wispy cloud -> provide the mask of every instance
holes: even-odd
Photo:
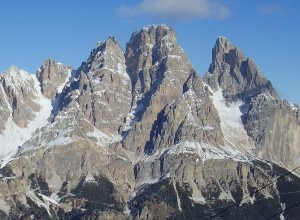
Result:
[[[280,5],[276,4],[271,4],[273,5],[266,5],[258,7],[257,12],[258,10],[258,13],[266,15],[278,15],[283,13],[284,12],[284,8]]]
[[[129,6],[125,5],[121,6],[118,11],[121,16],[126,17],[148,16],[156,18],[160,18],[174,20],[190,20],[208,18],[220,19],[224,19],[230,16],[230,10],[225,6],[221,4],[216,0],[142,0],[141,2],[133,6]]]

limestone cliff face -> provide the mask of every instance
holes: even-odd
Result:
[[[78,98],[78,103],[81,109],[91,122],[98,128],[108,134],[112,134],[116,135],[121,133],[123,123],[130,110],[131,102],[131,81],[126,71],[125,58],[123,52],[115,38],[112,37],[107,39],[104,43],[99,43],[97,47],[92,51],[86,63],[83,63],[79,70],[80,72],[78,77],[80,94]]]
[[[259,186],[263,186],[272,181],[268,178],[278,172],[283,172],[283,170],[275,165],[271,168],[261,161],[253,161],[252,165],[245,163],[241,163],[231,160],[208,160],[202,165],[188,157],[174,157],[167,162],[173,161],[168,165],[178,176],[174,178],[170,178],[160,179],[159,181],[141,185],[135,197],[130,201],[129,205],[133,219],[154,219],[162,216],[171,218],[186,219],[255,219],[259,213],[259,219],[265,219],[275,214],[274,213],[284,209],[277,201],[283,201],[285,192],[284,188],[297,189],[299,186],[299,179],[293,175],[286,177],[294,179],[291,181],[278,181],[276,186],[272,184],[261,190]],[[281,216],[287,218],[295,218],[297,212],[297,208],[285,213]],[[297,201],[298,193],[290,197],[290,201],[285,200],[288,207]],[[175,160],[181,160],[181,166],[174,165]],[[268,208],[272,206],[272,210]]]
[[[2,125],[2,131],[5,127],[5,124],[8,120],[10,116],[13,122],[22,128],[27,127],[30,122],[35,118],[35,113],[39,111],[40,109],[39,103],[36,101],[39,88],[36,84],[34,79],[24,71],[19,69],[15,67],[11,67],[9,70],[2,74],[0,80],[1,86],[0,84],[2,94],[1,99],[1,107],[4,111],[1,111]]]
[[[1,75],[0,78],[1,83],[0,88],[0,106],[1,110],[0,119],[2,123],[0,125],[0,133],[1,135],[6,126],[6,123],[9,117],[11,112],[9,108],[10,103],[9,103],[7,98],[6,95],[5,91],[3,87],[3,79]]]
[[[289,169],[292,169],[299,166],[300,162],[299,158],[300,154],[300,140],[299,133],[300,131],[299,108],[292,108],[290,103],[286,101],[281,101],[275,100],[263,94],[252,99],[249,107],[249,111],[245,116],[245,127],[251,137],[255,140],[256,144],[255,154],[262,158],[275,162]]]
[[[245,58],[240,51],[224,38],[219,38],[213,52],[213,62],[203,81],[193,68],[186,55],[177,42],[175,32],[165,25],[151,25],[133,33],[124,55],[116,39],[111,37],[92,50],[86,62],[71,74],[71,68],[50,60],[46,60],[36,75],[37,79],[27,73],[22,78],[31,77],[39,91],[35,93],[41,109],[34,114],[38,119],[30,131],[30,137],[19,144],[12,143],[13,152],[0,159],[0,219],[32,218],[43,219],[215,219],[253,219],[259,217],[265,219],[298,202],[300,187],[300,179],[277,165],[297,164],[299,124],[299,109],[287,102],[279,99],[276,92],[251,60]],[[5,75],[1,76],[0,97],[0,117],[6,118],[12,115],[12,103],[7,94],[13,94]],[[298,211],[282,212],[281,218],[292,219],[298,217]],[[19,80],[20,86],[14,87],[15,91],[27,84],[27,80]],[[263,187],[277,178],[276,182]]]
[[[71,75],[72,69],[73,68],[69,66],[65,66],[51,59],[47,59],[36,73],[36,76],[39,81],[41,86],[41,90],[44,96],[52,100],[54,100],[58,93],[60,93],[63,88],[67,82]]]
[[[215,91],[221,89],[223,96],[228,103],[242,101],[240,108],[243,114],[241,118],[247,133],[253,140],[255,144],[255,148],[253,152],[260,157],[269,160],[274,161],[291,169],[300,164],[299,161],[300,141],[299,132],[299,108],[293,107],[288,101],[281,101],[275,90],[272,86],[270,81],[265,78],[251,58],[245,58],[240,49],[236,47],[224,37],[220,37],[216,42],[212,55],[212,63],[207,74],[203,78],[206,83]]]
[[[124,147],[137,152],[138,156],[144,154],[145,152],[150,154],[166,146],[173,145],[184,139],[194,139],[219,143],[221,134],[218,122],[218,116],[204,88],[202,81],[193,68],[182,48],[178,45],[174,31],[170,28],[163,25],[157,26],[149,26],[138,31],[133,34],[126,48],[126,56],[127,70],[132,80],[132,90],[133,100],[132,109],[135,119],[129,122],[130,127],[127,133],[125,133]],[[214,129],[204,129],[210,127]]]
[[[91,59],[83,65],[64,87],[62,93],[53,100],[53,108],[58,105],[57,111],[50,123],[36,130],[30,139],[20,147],[14,155],[18,158],[10,163],[9,168],[4,168],[2,175],[11,178],[8,184],[4,179],[1,195],[5,196],[4,203],[0,206],[7,216],[14,217],[16,213],[21,216],[28,217],[32,214],[43,219],[58,218],[65,219],[76,214],[71,211],[68,215],[68,210],[75,210],[80,207],[87,210],[85,216],[91,216],[95,209],[110,216],[119,215],[124,219],[123,210],[125,210],[126,202],[134,189],[134,173],[131,162],[123,151],[116,146],[120,139],[118,135],[119,129],[128,113],[131,100],[124,99],[126,94],[131,94],[131,84],[128,75],[121,71],[125,61],[121,50],[114,39],[109,38],[104,44],[100,44],[91,54]],[[96,120],[90,119],[85,103],[95,108],[91,113]],[[11,197],[13,191],[24,192],[16,198]],[[120,52],[120,59],[111,56],[116,52]],[[102,116],[97,110],[102,105]],[[92,56],[102,54],[98,60]],[[45,204],[40,207],[35,209],[39,204]],[[56,203],[58,197],[61,204]],[[25,205],[30,208],[21,209]],[[11,203],[16,204],[10,208]],[[29,213],[32,209],[37,211]],[[122,91],[122,86],[127,89]]]
[[[278,95],[272,86],[270,81],[265,78],[254,62],[251,58],[246,58],[243,54],[241,50],[235,46],[229,41],[224,37],[219,37],[216,42],[215,46],[212,53],[212,62],[209,68],[208,73],[204,76],[203,80],[206,82],[215,90],[217,90],[219,86],[223,90],[226,100],[229,101],[240,99],[244,101],[249,102],[252,97],[263,92],[269,92],[274,99],[279,99]]]

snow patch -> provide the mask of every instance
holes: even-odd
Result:
[[[133,106],[131,110],[128,114],[126,118],[126,122],[124,128],[123,132],[124,131],[125,132],[131,129],[132,128],[132,124],[133,124],[137,121],[135,120],[136,118],[136,114],[144,108],[144,104],[143,103],[139,103],[138,105],[136,104]]]
[[[31,200],[35,202],[38,206],[46,209],[50,217],[51,216],[52,216],[50,211],[49,204],[48,202],[47,204],[39,198],[37,196],[34,192],[30,191],[29,190],[26,194]],[[40,195],[42,195],[41,193]]]
[[[201,159],[204,163],[205,160],[214,159],[224,159],[226,158],[224,152],[217,148],[212,145],[206,143],[192,142],[187,141],[171,146],[166,152],[166,153],[172,155],[187,154],[194,154],[201,158]]]
[[[71,143],[75,141],[70,137],[60,136],[58,137],[57,137],[53,140],[49,142],[46,144],[48,148],[53,146],[66,145]]]
[[[1,164],[0,169],[4,168],[7,164],[16,159],[17,158],[12,157],[16,154],[17,151],[11,151],[11,153],[7,155],[3,158],[2,158],[0,162]]]
[[[176,187],[176,183],[174,179],[173,180],[173,185],[176,195],[178,209],[181,213],[182,211],[181,201]]]
[[[125,78],[129,79],[129,75],[127,74],[126,69],[125,63],[118,63],[117,68],[117,73]]]
[[[86,176],[84,181],[87,182],[92,182],[97,183],[93,175],[89,173],[88,174],[87,176]]]
[[[169,58],[170,56],[170,58],[179,60],[182,59],[182,56],[176,55],[168,55]]]
[[[188,197],[196,203],[203,204],[201,205],[206,204],[206,201],[204,197],[203,196],[201,197]]]
[[[93,132],[88,132],[87,135],[89,137],[93,137],[97,139],[97,145],[104,146],[102,147],[107,147],[109,144],[117,142],[121,140],[122,139],[120,135],[115,135],[117,136],[110,135],[112,136],[107,135],[96,128],[95,127]]]
[[[221,121],[221,125],[226,126],[230,126],[230,127],[239,129],[241,125],[241,119],[242,113],[241,115],[240,107],[244,104],[240,101],[231,103],[227,103],[222,94],[222,90],[220,89],[214,93],[212,97],[213,98],[213,102],[219,113],[219,114]]]
[[[213,93],[212,98],[213,103],[218,111],[221,122],[221,126],[222,132],[224,136],[225,144],[233,148],[241,150],[248,152],[255,148],[255,144],[253,140],[248,136],[241,119],[242,115],[246,113],[247,107],[241,100],[231,103],[227,103],[222,93],[221,88],[215,92],[211,91]]]
[[[19,87],[23,85],[24,87],[24,83],[29,80],[33,80],[34,84],[33,91],[36,97],[35,101],[41,108],[39,112],[35,113],[36,115],[35,119],[28,124],[28,127],[24,128],[19,127],[13,120],[11,115],[6,123],[6,128],[0,136],[0,141],[1,145],[0,152],[0,156],[6,155],[16,150],[20,146],[24,144],[25,142],[31,138],[33,132],[37,129],[42,127],[48,123],[48,119],[51,114],[52,106],[50,100],[43,96],[40,89],[40,84],[34,75],[31,75],[23,70],[19,70],[13,69],[15,71],[20,75],[16,77],[14,73],[10,81],[5,80],[7,83],[11,83],[11,86]]]
[[[164,177],[158,178],[143,178],[143,181],[139,181],[136,183],[135,190],[132,192],[131,197],[132,198],[136,197],[137,193],[141,190],[142,192],[143,188],[141,188],[145,185],[150,185],[158,183],[163,180],[170,178],[170,173],[168,173],[163,176]]]
[[[7,214],[9,214],[11,208],[10,205],[8,205],[4,199],[0,199],[0,209],[6,213]]]
[[[39,197],[40,195],[44,201],[47,206],[48,204],[48,208],[50,204],[49,203],[59,206],[60,206],[58,202],[53,198],[46,196],[42,194],[38,193]]]
[[[132,192],[131,197],[132,198],[136,197],[137,195],[137,194],[142,186],[148,184],[150,185],[160,182],[161,179],[159,178],[150,179],[144,178],[146,179],[142,179],[144,180],[137,183],[134,191]]]
[[[287,209],[286,208],[286,204],[284,203],[280,203],[280,205],[282,209],[283,210]],[[283,211],[282,213],[280,215],[280,220],[285,220],[284,213]]]
[[[194,154],[198,156],[202,161],[203,162],[207,160],[218,159],[231,159],[231,160],[248,162],[252,161],[253,157],[250,155],[245,154],[235,149],[231,148],[228,146],[225,147],[221,146],[217,147],[213,145],[207,143],[201,142],[194,142],[186,141],[172,146],[164,152],[170,154],[177,154],[175,155],[184,154]]]
[[[185,141],[180,143],[173,145],[161,151],[157,151],[152,155],[145,155],[137,159],[134,163],[138,163],[140,161],[150,162],[158,159],[164,155],[184,155],[188,156],[190,155],[194,155],[198,158],[195,158],[195,163],[199,163],[199,158],[203,164],[207,160],[215,160],[228,159],[236,161],[242,161],[240,162],[250,163],[255,157],[250,154],[241,152],[236,149],[232,148],[229,146],[215,146],[211,144],[202,142],[192,141]]]
[[[300,107],[293,103],[289,102],[289,104],[293,111],[295,111],[299,110]]]
[[[123,214],[130,216],[131,215],[131,211],[128,205],[128,203],[127,203],[123,211]]]
[[[72,83],[70,82],[71,80],[72,76],[71,72],[72,74],[72,70],[68,70],[68,74],[65,80],[66,81],[62,83],[62,84],[58,86],[57,90],[57,94],[60,94],[65,86],[66,85],[69,83]]]
[[[36,77],[23,70],[16,67],[17,66],[13,66],[3,73],[3,78],[5,78],[5,82],[6,86],[9,86],[14,89],[17,90],[16,88],[19,88],[24,86],[28,86],[27,89],[31,89],[35,90],[37,88],[31,88],[30,84],[32,83],[32,80],[36,80],[37,81]]]
[[[220,201],[221,200],[234,201],[234,200],[230,192],[226,192],[222,190],[219,196]]]

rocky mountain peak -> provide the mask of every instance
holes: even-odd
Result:
[[[162,150],[168,145],[176,144],[179,136],[183,139],[194,139],[206,141],[206,138],[216,142],[221,142],[219,126],[213,122],[218,117],[212,104],[208,96],[204,90],[202,81],[195,71],[183,50],[177,43],[175,32],[171,28],[164,25],[151,25],[133,33],[126,49],[126,56],[127,71],[131,78],[133,88],[132,112],[134,119],[129,122],[129,133],[124,141],[125,147],[137,152],[138,155],[151,154]],[[195,135],[189,129],[195,125],[195,121],[199,121],[199,127],[202,131]],[[202,108],[201,101],[207,101],[207,108]],[[200,118],[208,114],[211,119],[203,120]],[[163,138],[162,133],[168,133],[168,139]],[[215,128],[211,130],[206,129],[209,125]],[[144,124],[148,124],[153,126],[144,126]],[[195,114],[191,111],[195,108]],[[170,117],[170,121],[165,119]]]
[[[94,51],[101,52],[106,52],[104,51],[111,52],[113,50],[122,50],[116,38],[112,36],[109,36],[104,42],[100,41],[97,44],[97,45],[91,52],[89,59],[92,58],[93,58]],[[97,57],[99,57],[100,53],[99,52]]]
[[[2,74],[2,78],[6,79],[8,84],[9,80],[10,81],[12,85],[16,83],[18,83],[25,79],[26,81],[26,79],[30,80],[31,78],[28,74],[27,72],[22,69],[21,69],[16,66],[11,66]]]
[[[117,40],[113,37],[109,37],[105,42],[98,42],[97,46],[92,50],[86,62],[83,62],[78,71],[78,83],[76,80],[75,84],[78,84],[80,94],[77,98],[78,103],[85,116],[98,128],[105,133],[111,135],[118,135],[121,129],[124,119],[128,113],[131,103],[131,82],[126,70],[124,54]],[[106,121],[102,119],[106,117]]]
[[[208,73],[206,73],[204,77],[204,81],[208,83],[214,91],[218,90],[219,88],[223,90],[223,94],[227,100],[227,101],[231,102],[233,100],[240,99],[244,101],[249,102],[252,96],[254,96],[263,92],[269,94],[275,99],[279,99],[279,96],[277,94],[270,81],[266,79],[260,70],[255,63],[251,58],[246,58],[240,49],[232,44],[231,42],[224,37],[219,37],[217,40],[212,53],[212,62],[209,68]]]
[[[4,72],[0,80],[1,84],[4,94],[4,100],[7,100],[2,102],[3,106],[7,106],[13,121],[19,126],[23,128],[27,126],[30,121],[35,117],[34,113],[39,110],[40,106],[35,101],[38,94],[39,88],[37,88],[35,78],[31,75],[25,71],[14,66],[11,66],[8,70]],[[3,121],[7,121],[9,117],[5,117]]]
[[[98,42],[97,46],[91,51],[89,56],[86,62],[84,62],[80,68],[84,73],[93,72],[95,73],[101,71],[108,68],[114,69],[113,73],[123,74],[124,77],[128,77],[127,73],[126,75],[126,70],[123,68],[125,64],[125,60],[124,55],[122,49],[119,44],[115,37],[109,37],[106,41],[102,42]],[[120,70],[120,69],[122,65],[123,70]]]
[[[2,155],[13,152],[27,140],[31,138],[31,133],[42,126],[46,123],[51,111],[51,102],[41,94],[39,83],[35,76],[23,70],[16,67],[12,67],[5,71],[0,78],[0,118],[1,122],[0,129],[0,155]]]
[[[215,45],[213,49],[212,55],[212,59],[214,59],[217,55],[227,53],[232,50],[237,49],[227,38],[223,36],[219,36],[216,41]]]
[[[150,60],[147,62],[147,66],[155,63],[161,58],[165,56],[177,53],[176,48],[178,47],[177,42],[176,35],[172,28],[168,27],[165,25],[149,25],[151,26],[144,27],[140,30],[133,33],[129,42],[126,47],[126,58],[128,63],[130,63],[132,59],[129,58],[134,58],[143,54],[146,56],[151,56],[151,63]]]
[[[128,44],[132,47],[128,47],[128,49],[137,50],[141,47],[146,46],[152,47],[159,44],[166,43],[173,43],[173,44],[177,42],[175,33],[172,28],[169,27],[165,25],[149,25],[151,26],[144,27],[140,29],[140,30],[133,33],[130,40]],[[130,51],[126,53],[130,55]]]
[[[166,71],[167,66],[171,66],[171,61],[172,63],[180,61],[190,65],[186,68],[192,69],[189,61],[183,50],[177,43],[176,35],[172,28],[168,27],[165,25],[151,25],[146,27],[145,27],[140,30],[133,33],[129,42],[126,46],[126,55],[125,53],[126,61],[127,71],[132,80],[133,88],[134,93],[141,94],[145,93],[150,90],[154,82],[159,83],[164,77],[163,73],[168,72],[169,76],[174,78],[181,77],[174,71]]]
[[[299,133],[299,124],[295,112],[291,111],[290,105],[281,101],[276,91],[269,80],[268,81],[253,60],[244,56],[240,49],[235,46],[223,36],[217,39],[212,55],[212,62],[208,71],[202,79],[212,88],[214,100],[219,96],[223,99],[226,104],[222,108],[217,102],[215,103],[221,116],[222,126],[223,132],[232,128],[224,118],[223,112],[232,108],[236,105],[238,107],[236,112],[240,115],[236,118],[241,122],[237,132],[241,134],[243,129],[245,137],[251,137],[252,141],[243,145],[254,149],[253,152],[263,158],[280,163],[289,168],[291,168],[299,164],[297,161],[299,156],[299,138],[294,136],[294,132]]]
[[[282,102],[276,99],[271,85],[259,70],[252,59],[246,58],[240,50],[224,37],[218,39],[213,51],[213,60],[208,73],[204,76],[205,84],[195,70],[177,41],[173,29],[164,25],[150,25],[132,34],[124,54],[116,39],[112,36],[103,42],[99,42],[79,68],[71,74],[72,69],[50,59],[46,60],[36,74],[37,78],[19,69],[13,69],[0,76],[0,157],[0,219],[139,219],[255,219],[259,214],[262,219],[267,219],[275,213],[280,213],[282,219],[295,219],[299,211],[295,209],[283,210],[299,202],[300,179],[277,164],[292,170],[299,165],[300,145],[299,109],[287,102]],[[35,112],[33,105],[39,107]]]
[[[36,75],[36,76],[39,81],[41,86],[41,90],[44,96],[52,100],[57,96],[57,94],[61,92],[65,84],[68,80],[71,75],[73,68],[69,66],[66,66],[51,59],[52,58],[47,58],[44,62],[42,66],[37,70]]]

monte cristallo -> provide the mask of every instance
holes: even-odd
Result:
[[[300,130],[299,107],[280,98],[270,81],[266,79],[253,60],[244,56],[241,50],[224,37],[218,37],[212,53],[212,62],[206,74],[202,78],[194,69],[183,49],[178,44],[174,30],[166,25],[150,25],[133,33],[124,52],[114,37],[98,43],[78,70],[48,58],[34,75],[13,66],[0,75],[0,219],[266,219],[273,216],[277,219],[297,219],[299,214],[300,182]]]

